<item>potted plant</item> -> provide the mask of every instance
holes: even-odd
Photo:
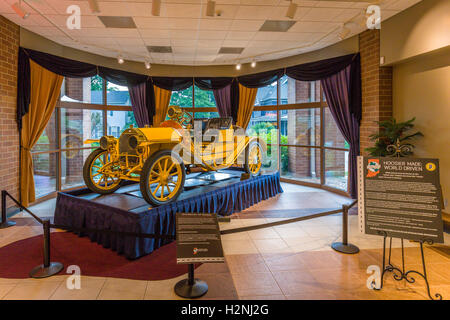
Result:
[[[376,121],[380,129],[378,133],[373,134],[369,136],[370,140],[374,142],[374,147],[364,149],[372,156],[390,156],[394,154],[402,156],[409,156],[413,154],[414,145],[409,142],[413,137],[424,136],[420,131],[410,133],[414,126],[415,117],[405,122],[397,122],[395,118],[391,117],[390,119],[383,121]],[[398,149],[398,152],[394,151]]]

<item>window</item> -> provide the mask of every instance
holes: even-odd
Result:
[[[171,99],[169,103],[171,105],[175,105],[179,106],[193,115],[195,119],[206,119],[210,118],[221,117],[217,111],[216,102],[214,96],[213,91],[209,90],[203,90],[194,85],[184,90],[176,91],[172,91]]]
[[[279,169],[282,179],[289,182],[313,184],[343,191],[347,191],[349,145],[338,129],[324,98],[319,81],[309,82],[298,81],[285,76],[267,86],[258,89],[255,104],[247,130],[248,135],[258,136],[265,142],[270,160],[264,166]],[[105,134],[117,137],[131,125],[138,127],[131,108],[130,96],[127,87],[115,85],[96,76],[89,78],[65,78],[61,90],[60,100],[47,126],[32,151],[37,198],[59,191],[83,186],[82,167],[90,152],[98,147],[98,143],[88,144],[83,143],[88,139],[98,139]],[[182,107],[196,119],[219,117],[213,91],[202,90],[193,84],[188,89],[172,92],[170,104]]]

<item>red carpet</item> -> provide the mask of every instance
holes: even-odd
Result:
[[[64,232],[51,233],[51,261],[63,263],[64,268],[58,275],[64,275],[69,265],[78,265],[81,270],[81,275],[92,276],[121,278],[141,280],[161,280],[173,278],[187,273],[187,265],[176,265],[176,243],[173,242],[160,248],[148,255],[135,260],[131,261],[111,250],[104,248],[96,243],[92,242],[86,237],[81,238],[72,233]],[[33,267],[43,263],[43,236],[36,236],[12,243],[0,249],[0,278],[28,278]]]

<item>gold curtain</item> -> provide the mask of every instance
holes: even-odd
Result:
[[[41,135],[50,119],[54,110],[60,94],[61,85],[63,81],[63,77],[52,72],[31,61],[30,62],[30,75],[31,85],[30,104],[28,113],[22,119],[23,124],[21,144],[22,148],[21,157],[21,186],[22,202],[24,206],[28,206],[31,202],[35,201],[35,189],[33,171],[33,163],[31,151]]]
[[[155,127],[159,126],[159,124],[165,120],[172,92],[170,90],[166,90],[158,87],[159,86],[154,86],[155,104],[155,114],[153,118],[153,126]]]
[[[257,88],[248,88],[239,84],[239,104],[236,124],[242,128],[246,129],[249,123],[252,114],[256,96],[257,94]]]

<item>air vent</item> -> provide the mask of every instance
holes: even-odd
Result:
[[[260,27],[259,31],[268,32],[285,32],[289,30],[296,22],[297,21],[288,21],[270,20],[266,20],[262,26]]]
[[[98,17],[105,26],[107,28],[136,28],[136,26],[132,17],[112,16],[98,16]]]
[[[242,47],[221,47],[218,53],[221,54],[240,54],[245,49]]]
[[[152,53],[172,53],[172,48],[169,46],[147,46],[147,50]]]

